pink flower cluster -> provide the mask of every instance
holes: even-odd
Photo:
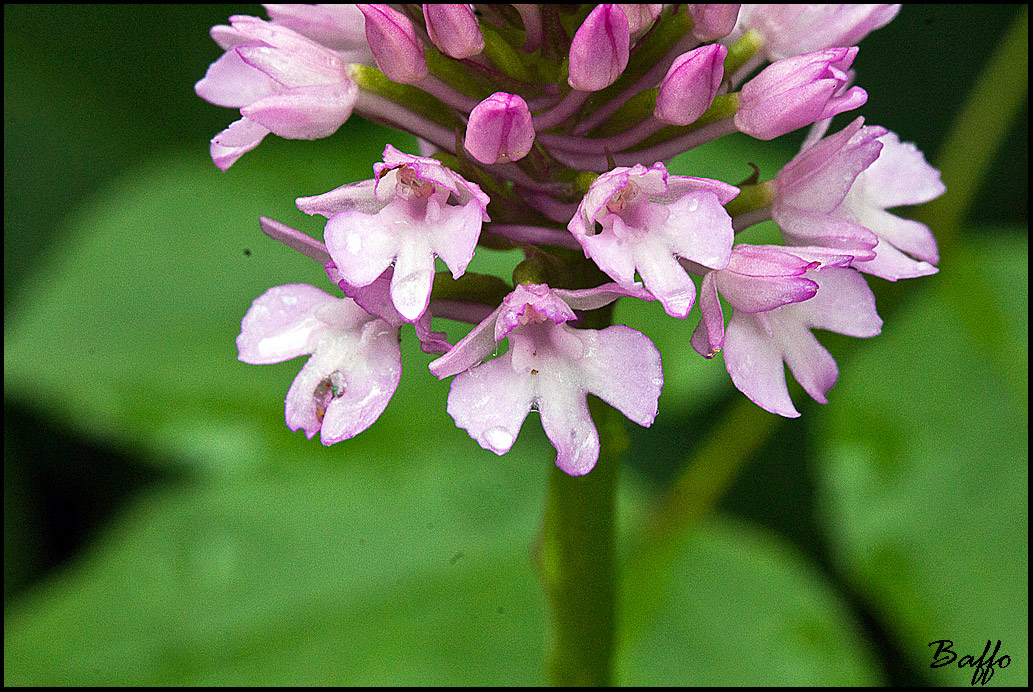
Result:
[[[439,378],[452,377],[447,412],[481,447],[502,455],[511,448],[529,411],[537,410],[563,471],[580,476],[594,468],[600,443],[586,400],[592,393],[641,426],[655,421],[663,379],[660,354],[647,336],[625,325],[608,326],[610,305],[617,299],[659,301],[675,327],[698,303],[701,317],[686,344],[708,359],[721,352],[732,383],[760,407],[777,415],[799,416],[786,388],[785,365],[813,399],[823,404],[838,375],[836,363],[810,330],[823,329],[861,338],[877,335],[883,326],[864,274],[894,280],[936,273],[937,246],[928,228],[887,210],[931,200],[945,191],[937,173],[914,146],[860,118],[825,138],[832,117],[865,104],[867,92],[851,83],[858,41],[896,16],[898,5],[427,5],[267,5],[270,20],[237,16],[211,33],[224,52],[195,88],[203,99],[240,110],[241,118],[211,140],[211,159],[225,171],[270,133],[296,140],[332,135],[354,112],[417,136],[421,156],[387,147],[371,178],[297,200],[300,211],[327,218],[322,242],[271,219],[261,219],[264,232],[322,263],[339,297],[302,283],[273,287],[253,302],[237,340],[240,360],[260,365],[310,355],[286,396],[286,424],[331,445],[368,429],[386,408],[401,378],[399,330],[412,323],[422,350],[439,356],[428,367]],[[763,141],[812,125],[801,153],[767,180],[740,184],[670,173],[664,161],[735,131]],[[511,248],[524,250],[511,282],[466,272],[475,253]],[[785,245],[759,245],[736,241],[742,230],[770,219],[780,228]],[[433,317],[475,325],[455,344],[431,328]]]

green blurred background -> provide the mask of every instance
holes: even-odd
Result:
[[[540,684],[548,629],[546,604],[528,553],[537,535],[551,449],[532,415],[513,451],[501,458],[478,448],[443,411],[447,385],[430,377],[410,331],[403,331],[404,380],[382,420],[357,439],[328,448],[285,430],[281,401],[301,361],[263,368],[238,364],[233,339],[249,302],[272,284],[305,281],[326,287],[320,269],[258,233],[257,215],[269,215],[318,235],[319,225],[293,209],[293,199],[367,177],[387,140],[408,149],[412,140],[355,118],[331,138],[314,142],[267,141],[223,174],[208,160],[208,139],[238,116],[197,99],[192,87],[220,52],[206,31],[235,13],[260,14],[257,6],[4,6],[5,133],[4,277],[5,335],[5,684]],[[841,378],[824,408],[793,392],[803,418],[778,422],[705,519],[688,529],[668,562],[664,585],[626,569],[624,620],[643,622],[623,632],[618,680],[638,684],[970,684],[972,669],[930,668],[932,640],[951,639],[962,656],[999,639],[1012,661],[989,684],[1027,683],[1027,106],[1023,104],[978,192],[935,278],[879,286],[884,334],[857,344],[823,335],[841,365]],[[896,21],[864,40],[855,66],[870,101],[858,112],[916,143],[933,161],[991,51],[1024,6],[905,6]],[[741,401],[719,362],[704,362],[687,347],[693,324],[673,324],[652,306],[619,306],[618,317],[654,338],[663,355],[666,382],[656,425],[632,430],[621,485],[622,555],[630,555],[651,502],[706,446],[701,444]],[[791,157],[799,138],[765,144],[731,139],[675,164],[677,172],[741,180],[757,162],[766,178]],[[506,273],[517,259],[505,253],[477,258],[476,270]]]

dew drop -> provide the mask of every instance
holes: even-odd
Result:
[[[361,249],[361,237],[356,233],[352,233],[347,236],[345,249],[348,254],[357,254]]]
[[[506,453],[513,444],[515,439],[512,433],[501,427],[494,427],[485,431],[482,437],[483,442],[487,444],[489,449],[498,454]]]

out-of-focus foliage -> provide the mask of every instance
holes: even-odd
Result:
[[[906,643],[904,649],[919,666],[932,660],[928,642],[951,638],[959,654],[979,657],[987,640],[1002,641],[1001,653],[1011,656],[1011,665],[999,675],[1001,684],[1021,684],[1028,676],[1028,438],[1025,407],[1017,390],[1028,381],[1028,370],[1006,372],[986,353],[943,298],[943,284],[953,279],[943,273],[931,280],[932,286],[909,302],[877,342],[865,346],[841,377],[834,402],[820,412],[821,507],[838,561],[855,587],[875,603],[880,613]],[[965,308],[979,314],[984,300],[993,300],[1008,317],[1005,331],[994,336],[1010,354],[1002,362],[1025,364],[1028,347],[1028,244],[1004,229],[992,230],[995,240],[980,242],[975,254],[995,294],[975,297]],[[963,677],[955,667],[935,671],[934,682],[957,685]]]

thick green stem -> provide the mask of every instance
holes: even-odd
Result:
[[[628,441],[621,414],[594,396],[589,396],[589,410],[599,434],[600,454],[596,467],[585,476],[571,477],[555,466],[550,469],[541,546],[541,571],[553,617],[553,631],[546,662],[548,680],[555,686],[607,686],[613,684],[613,660],[615,652],[617,579],[615,514],[619,459],[627,449]],[[611,323],[611,306],[585,314],[579,326],[600,329]]]
[[[553,615],[554,629],[547,661],[548,680],[556,686],[607,686],[612,684],[616,626],[615,509],[619,459],[628,444],[619,414],[601,400],[590,397],[590,410],[599,432],[601,452],[597,466],[586,476],[572,478],[554,465],[550,471],[542,544],[542,571]]]

